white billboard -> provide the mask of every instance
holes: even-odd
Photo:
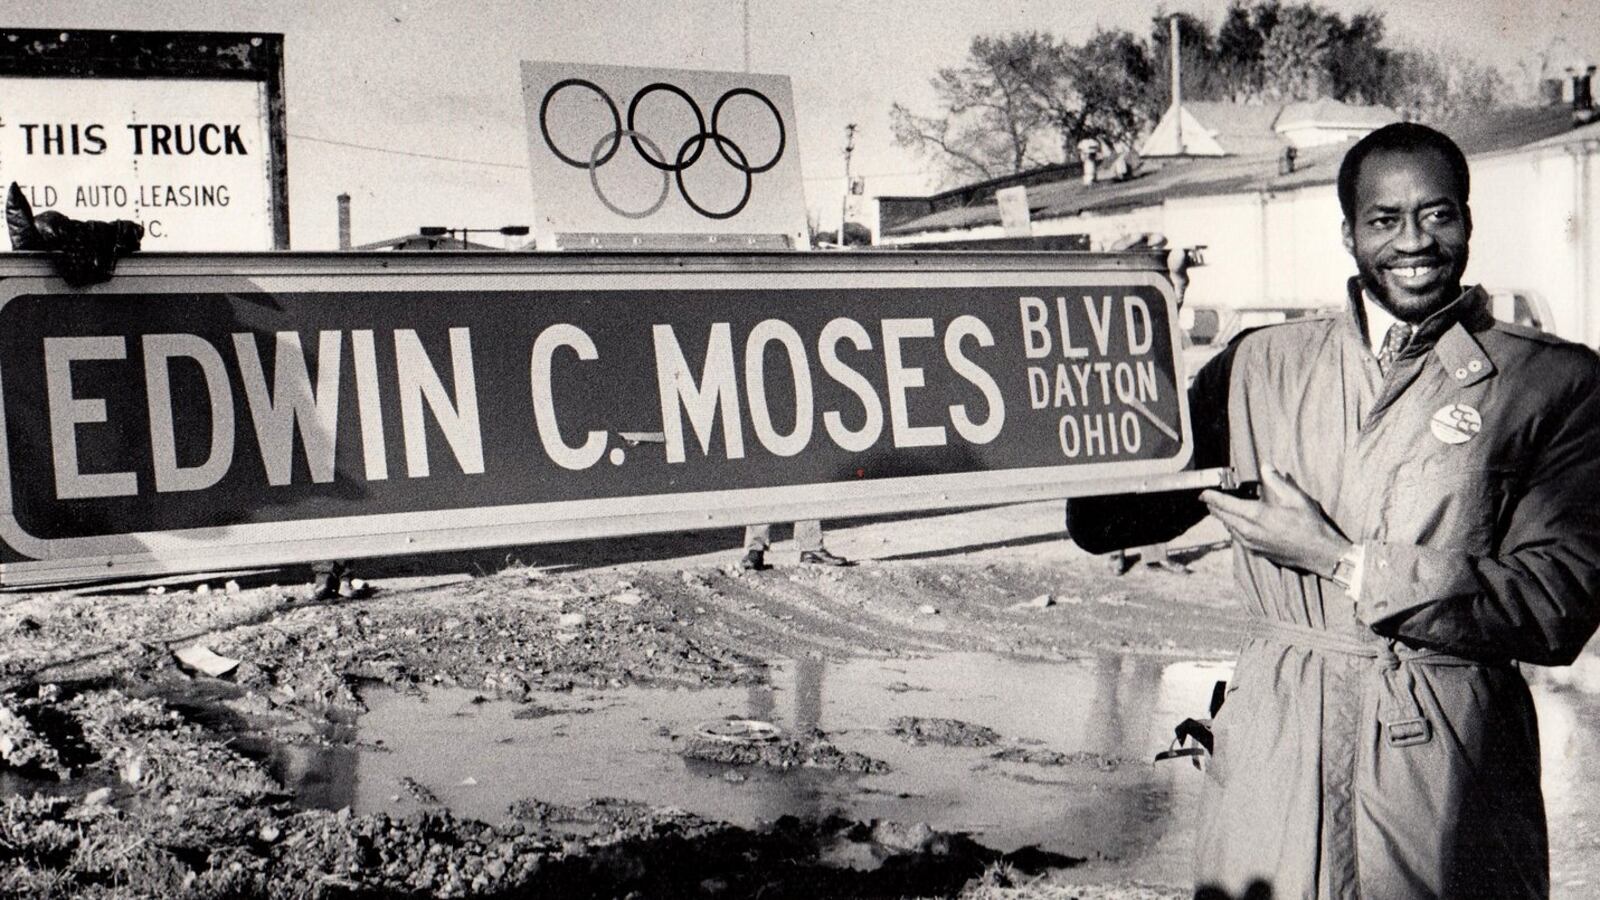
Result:
[[[809,247],[791,87],[787,76],[524,61],[522,71],[538,244],[545,249],[627,245],[619,236],[722,237],[734,242],[771,246],[771,238],[796,249]],[[634,245],[662,245],[640,237]]]
[[[143,78],[0,77],[0,186],[17,181],[36,212],[52,209],[77,219],[130,219],[145,226],[144,251],[257,251],[274,249],[272,159],[268,135],[267,87],[262,81]]]

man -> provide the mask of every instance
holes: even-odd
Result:
[[[1072,504],[1073,536],[1093,552],[1177,536],[1210,511],[1234,536],[1236,574],[1253,623],[1215,727],[1197,838],[1197,885],[1236,896],[1261,881],[1279,898],[1543,898],[1549,881],[1536,722],[1529,691],[1514,661],[1558,666],[1572,661],[1600,622],[1600,362],[1588,349],[1490,318],[1482,289],[1461,290],[1471,230],[1468,169],[1460,150],[1444,135],[1416,124],[1397,124],[1375,131],[1349,150],[1338,177],[1345,245],[1357,263],[1346,314],[1287,323],[1244,335],[1202,370],[1191,390],[1198,466],[1229,465],[1262,485],[1260,501],[1208,491],[1198,497],[1104,498]]]
[[[810,565],[835,566],[849,566],[849,560],[827,550],[823,545],[823,529],[820,520],[804,520],[793,523],[794,540],[798,550],[800,563]],[[745,530],[744,543],[745,554],[740,561],[740,568],[746,571],[759,571],[769,568],[764,557],[771,544],[772,524],[748,525]]]

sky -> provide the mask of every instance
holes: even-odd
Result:
[[[751,71],[791,78],[806,203],[823,228],[837,228],[844,185],[845,126],[858,125],[851,174],[866,177],[867,195],[928,193],[940,186],[935,167],[894,145],[888,110],[897,101],[925,114],[936,109],[929,82],[940,67],[959,64],[974,36],[1036,29],[1081,42],[1098,27],[1122,27],[1146,35],[1158,3],[1085,0],[962,2],[955,0],[878,0],[874,2],[749,0],[749,44],[744,45],[746,0],[458,0],[449,3],[414,0],[140,0],[0,0],[0,27],[263,31],[285,35],[291,247],[301,251],[337,247],[336,194],[352,195],[352,231],[355,244],[401,235],[424,225],[479,228],[531,223],[533,196],[518,63],[527,60],[740,71],[748,48]],[[1600,57],[1600,17],[1588,13],[1586,0],[1407,0],[1385,4],[1391,41],[1453,49],[1509,69],[1543,51],[1563,59]],[[1228,0],[1169,0],[1167,7],[1219,20]],[[1322,5],[1347,15],[1380,5],[1366,0],[1323,0]]]

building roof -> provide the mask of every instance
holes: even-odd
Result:
[[[1557,146],[1569,143],[1575,143],[1593,140],[1600,140],[1600,121],[1596,121],[1544,139],[1536,141],[1532,146],[1542,147]]]
[[[1278,104],[1238,104],[1214,101],[1191,101],[1183,103],[1183,148],[1177,148],[1174,124],[1174,109],[1170,106],[1139,149],[1142,156],[1170,156],[1182,153],[1208,155],[1251,155],[1278,152],[1284,144],[1273,129],[1282,107]],[[1193,133],[1197,125],[1202,130],[1200,136]]]
[[[1104,213],[1121,209],[1158,204],[1164,200],[1254,190],[1275,190],[1334,180],[1344,147],[1337,145],[1307,149],[1298,156],[1294,174],[1278,176],[1279,152],[1236,157],[1179,157],[1146,161],[1137,176],[1124,181],[1103,181],[1085,186],[1080,180],[1060,181],[1028,188],[1028,202],[1033,220],[1068,217],[1090,212]],[[939,211],[888,229],[889,236],[999,225],[998,206],[991,202]]]
[[[1170,199],[1262,191],[1285,190],[1334,182],[1348,144],[1342,142],[1299,149],[1294,173],[1280,176],[1281,143],[1266,152],[1224,157],[1173,157],[1145,160],[1137,176],[1124,181],[1102,181],[1086,186],[1076,177],[1028,186],[1028,204],[1034,221],[1155,205]],[[1458,142],[1469,156],[1498,152],[1573,134],[1571,110],[1563,106],[1495,110],[1438,126]],[[942,209],[884,230],[888,238],[1001,224],[998,206],[986,197],[965,205]],[[1243,107],[1259,111],[1268,107]],[[953,196],[957,190],[939,196]]]
[[[1400,116],[1390,107],[1379,105],[1352,105],[1330,98],[1323,98],[1312,102],[1293,102],[1284,106],[1274,125],[1274,130],[1280,133],[1296,128],[1314,127],[1340,129],[1363,129],[1372,130],[1400,120]]]
[[[1457,118],[1435,126],[1452,137],[1467,156],[1489,154],[1518,148],[1571,132],[1573,128],[1572,109],[1566,105],[1549,105],[1537,107],[1504,108]]]

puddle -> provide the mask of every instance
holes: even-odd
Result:
[[[537,694],[528,705],[478,701],[471,690],[431,690],[421,697],[374,690],[364,696],[371,709],[352,728],[362,745],[383,750],[278,747],[271,758],[276,772],[305,805],[404,814],[435,800],[458,814],[498,822],[517,798],[575,805],[600,796],[674,807],[747,826],[786,815],[927,823],[937,830],[970,832],[982,844],[1005,852],[1029,845],[1087,860],[1142,861],[1147,870],[1181,880],[1187,871],[1192,835],[1184,829],[1200,787],[1199,774],[1186,766],[1151,766],[1149,757],[1168,742],[1172,725],[1202,708],[1215,680],[1227,677],[1231,664],[1116,657],[1033,664],[971,653],[916,660],[796,661],[774,667],[771,686],[702,690],[626,689]],[[806,768],[783,771],[684,759],[678,752],[697,724],[730,716],[772,722],[793,735],[817,727],[842,751],[859,753],[890,765],[887,774],[848,775]],[[959,720],[998,731],[1002,743],[979,747],[915,744],[891,733],[889,725],[900,717]],[[1093,756],[1056,767],[992,759],[996,751],[1017,747]]]
[[[937,830],[968,832],[985,845],[1005,852],[1027,846],[1086,860],[1083,876],[1113,868],[1120,876],[1183,884],[1189,875],[1201,774],[1184,764],[1149,764],[1181,718],[1201,712],[1215,680],[1229,678],[1231,662],[1173,662],[1134,656],[1036,664],[969,653],[914,660],[796,661],[774,667],[771,686],[702,690],[628,689],[537,694],[529,704],[477,702],[471,690],[433,690],[421,697],[375,690],[366,696],[371,710],[345,732],[373,750],[276,746],[270,754],[274,772],[306,805],[403,814],[434,800],[465,816],[497,822],[518,798],[577,806],[594,797],[614,797],[681,809],[747,826],[786,815],[927,823]],[[1551,832],[1553,896],[1577,896],[1600,881],[1600,819],[1591,812],[1600,794],[1600,774],[1584,764],[1600,755],[1600,695],[1536,681]],[[841,751],[861,753],[891,766],[887,774],[846,775],[813,769],[782,771],[688,760],[677,753],[699,723],[730,716],[772,722],[792,734],[819,727]],[[917,745],[889,732],[891,723],[907,716],[958,720],[998,731],[1002,743],[984,747]],[[1122,764],[1049,766],[994,760],[992,754],[1009,747],[1123,760]]]
[[[1180,885],[1188,879],[1201,774],[1181,762],[1154,767],[1149,760],[1170,738],[1172,724],[1202,708],[1216,680],[1229,678],[1232,664],[1110,656],[1063,662],[1023,662],[970,653],[915,660],[791,661],[772,668],[770,686],[694,690],[641,688],[537,693],[526,703],[487,701],[470,690],[436,689],[417,696],[375,688],[364,695],[371,711],[350,722],[329,723],[305,732],[303,743],[281,731],[263,733],[237,710],[241,688],[205,680],[155,693],[265,766],[304,806],[403,815],[438,803],[463,816],[496,823],[521,798],[578,808],[594,798],[612,797],[750,826],[791,815],[814,822],[835,814],[851,821],[924,822],[940,832],[963,832],[1000,853],[1031,847],[1085,861],[1070,877],[1090,880],[1102,875]],[[1559,672],[1533,674],[1551,841],[1552,897],[1587,897],[1600,882],[1600,768],[1600,663],[1583,679]],[[814,728],[839,753],[881,762],[852,774],[813,768],[783,770],[688,759],[682,753],[703,724],[731,718],[723,731],[761,733],[769,722],[804,743]],[[0,794],[80,794],[101,784],[86,778],[60,783],[0,773]]]

